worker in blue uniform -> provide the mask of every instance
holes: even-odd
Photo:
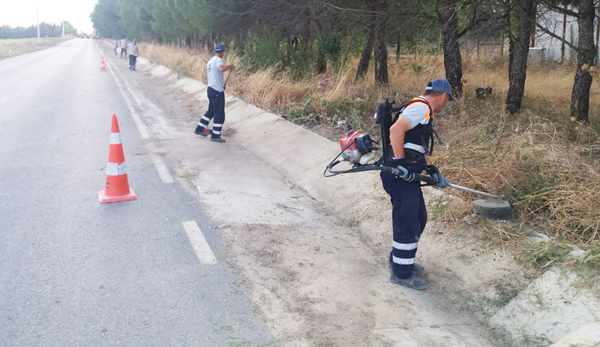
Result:
[[[425,94],[415,98],[401,110],[396,120],[389,129],[389,138],[394,157],[386,158],[386,165],[397,167],[401,173],[397,175],[382,171],[381,176],[384,189],[390,196],[393,209],[392,219],[393,223],[393,245],[389,260],[389,266],[392,271],[390,279],[392,283],[423,291],[428,287],[427,281],[420,276],[423,271],[423,267],[415,262],[418,242],[427,222],[427,213],[420,183],[415,176],[425,170],[432,176],[437,187],[444,188],[448,186],[448,182],[429,161],[427,156],[431,154],[433,139],[433,125],[436,113],[441,111],[449,101],[455,101],[448,81],[441,79],[437,79],[428,83]]]
[[[235,65],[224,65],[223,59],[225,48],[224,44],[218,43],[214,49],[214,55],[207,64],[207,75],[208,81],[207,92],[207,96],[209,103],[208,111],[204,114],[197,124],[194,133],[206,137],[208,133],[209,122],[213,119],[213,127],[211,131],[211,141],[222,143],[226,143],[225,139],[221,137],[222,130],[225,120],[225,84],[223,74],[226,71],[235,71]]]

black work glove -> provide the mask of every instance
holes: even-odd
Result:
[[[449,187],[450,185],[449,181],[443,176],[440,173],[436,166],[432,165],[428,165],[426,169],[427,173],[432,177],[435,183],[434,184],[436,187],[443,188]]]
[[[401,158],[403,159],[394,159],[394,164],[400,172],[396,175],[399,177],[408,182],[413,182],[417,180],[417,174],[413,172],[410,168],[410,166],[407,162],[405,158]]]

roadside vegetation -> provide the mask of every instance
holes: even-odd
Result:
[[[0,40],[0,59],[3,59],[40,50],[42,50],[55,45],[65,40],[60,38],[56,37],[54,38],[40,38],[39,40],[36,38],[12,39],[4,39]]]
[[[198,0],[151,1],[147,2],[100,0],[91,16],[95,24],[107,36],[144,39],[141,50],[146,58],[170,67],[181,75],[206,81],[206,64],[215,41],[224,42],[228,48],[225,59],[239,67],[229,79],[227,90],[252,103],[335,140],[350,129],[369,132],[377,139],[379,132],[372,119],[376,104],[383,98],[402,102],[422,93],[427,81],[436,78],[447,78],[460,99],[438,115],[437,128],[445,143],[435,149],[434,162],[451,182],[505,196],[514,205],[515,221],[511,223],[482,222],[487,235],[500,246],[521,250],[522,259],[543,269],[556,263],[597,271],[600,267],[600,105],[593,24],[594,2],[583,0],[568,8],[561,8],[561,2],[532,0],[463,2],[449,0],[394,2],[383,0],[361,1],[223,1],[219,6]],[[560,58],[540,63],[527,62],[531,39],[549,31],[563,44]],[[462,228],[471,212],[469,206],[448,205],[436,212],[437,220]],[[550,30],[556,11],[579,24],[579,39]],[[550,236],[550,241],[539,243],[530,242],[529,235],[536,231]],[[477,98],[474,90],[479,87],[492,87],[493,93]],[[567,256],[576,247],[588,252],[578,260]],[[469,201],[474,197],[462,192],[448,192]],[[126,13],[139,13],[133,20]]]
[[[60,24],[50,24],[43,22],[40,25],[40,39],[37,38],[38,32],[37,26],[23,27],[13,27],[5,25],[0,26],[0,59],[3,59],[44,49],[50,47],[63,41],[62,35],[63,31],[63,26]],[[72,38],[76,31],[70,23],[65,20],[64,25],[64,32],[67,38]]]

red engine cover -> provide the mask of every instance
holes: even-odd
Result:
[[[339,139],[341,150],[345,150],[347,149],[351,151],[353,151],[357,149],[356,147],[355,138],[360,135],[361,135],[361,133],[356,131],[349,131],[346,136],[343,137]]]

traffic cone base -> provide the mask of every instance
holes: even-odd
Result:
[[[127,194],[120,196],[107,196],[104,191],[100,191],[98,192],[98,196],[100,203],[106,203],[124,201],[133,200],[137,199],[137,197],[133,189],[130,189],[128,194]]]

